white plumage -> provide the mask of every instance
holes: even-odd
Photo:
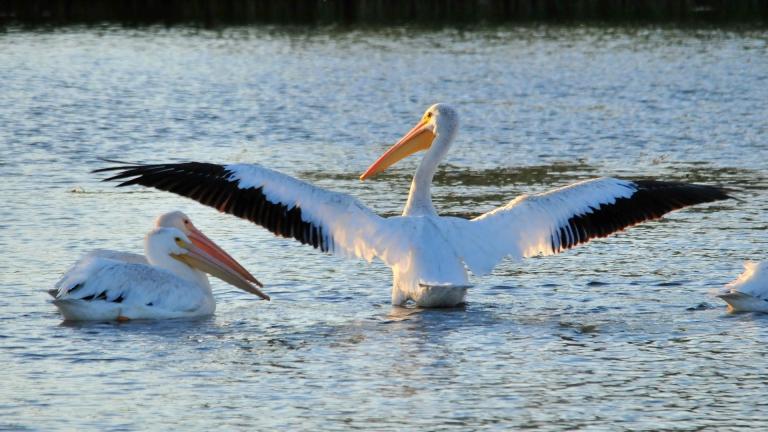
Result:
[[[198,267],[246,291],[268,298],[256,288],[243,272],[223,259],[223,251],[217,251],[218,246],[205,236],[207,243],[201,243],[196,236],[194,241],[180,229],[161,225],[175,225],[162,217],[157,222],[158,226],[145,236],[145,256],[108,250],[97,250],[87,253],[65,273],[50,292],[55,297],[53,301],[66,320],[109,320],[156,319],[206,316],[215,312],[215,304],[208,279]],[[196,231],[201,235],[190,222],[187,231]],[[177,217],[188,219],[180,212],[175,212]]]
[[[219,165],[199,162],[147,165],[131,164],[98,170],[120,172],[107,180],[124,180],[119,186],[138,184],[176,193],[261,225],[277,235],[293,238],[326,252],[370,260],[378,258],[391,268],[393,273],[392,303],[400,305],[410,300],[424,307],[453,306],[462,302],[469,284],[467,269],[478,275],[487,274],[504,257],[522,258],[542,254],[555,254],[596,237],[602,237],[640,222],[661,217],[664,213],[690,205],[729,198],[723,190],[716,187],[647,180],[634,181],[611,178],[588,180],[541,194],[520,197],[497,209],[471,220],[439,216],[431,200],[431,183],[439,164],[446,155],[458,129],[458,113],[446,104],[436,104],[428,109],[417,125],[366,170],[361,179],[373,177],[401,159],[419,151],[426,151],[413,179],[403,216],[382,218],[352,196],[326,190],[256,164]]]
[[[156,319],[205,316],[215,312],[215,303],[208,283],[202,283],[185,279],[168,270],[147,264],[135,263],[88,254],[78,261],[55,286],[57,290],[56,297],[53,302],[59,309],[66,320],[101,320]]]
[[[744,262],[744,272],[735,280],[726,285],[724,292],[717,295],[728,304],[730,310],[734,312],[764,312],[768,313],[768,262]]]
[[[230,174],[227,179],[241,189],[261,190],[268,202],[279,203],[292,208],[300,208],[303,220],[322,228],[327,237],[321,240],[331,240],[324,248],[343,256],[361,258],[371,261],[375,256],[390,264],[388,257],[401,251],[390,249],[396,247],[400,239],[396,229],[386,229],[389,225],[388,220],[377,215],[355,198],[348,195],[325,190],[289,176],[256,164],[235,164],[224,167]]]

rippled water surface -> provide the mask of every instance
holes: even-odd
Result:
[[[744,259],[768,259],[768,31],[748,30],[527,27],[452,31],[237,28],[215,31],[178,28],[13,30],[0,34],[0,359],[0,428],[37,430],[210,428],[403,430],[408,429],[677,429],[768,427],[768,317],[751,314],[729,315],[711,292],[739,274]],[[353,194],[384,215],[401,210],[418,157],[404,161],[383,177],[363,183],[356,177],[435,101],[453,103],[463,119],[458,141],[436,179],[435,202],[444,213],[476,216],[522,193],[541,191],[600,174],[685,180],[729,186],[740,200],[694,207],[557,256],[503,263],[490,276],[474,278],[466,307],[449,310],[400,309],[389,305],[390,272],[381,264],[342,260],[269,234],[261,228],[170,194],[137,188],[117,189],[89,171],[106,165],[98,157],[137,161],[255,161],[326,187]],[[64,325],[45,292],[80,254],[97,247],[140,252],[142,238],[158,213],[179,208],[266,283],[273,302],[262,302],[216,280],[217,315],[203,320]]]

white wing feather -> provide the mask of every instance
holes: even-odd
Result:
[[[729,292],[738,292],[756,297],[762,299],[768,299],[768,262],[754,262],[748,261],[744,263],[744,272],[735,280],[727,284],[725,288]]]
[[[285,205],[290,209],[297,207],[301,208],[302,219],[322,228],[332,239],[332,252],[348,257],[356,257],[371,261],[375,256],[390,265],[407,249],[406,233],[398,229],[397,221],[380,217],[354,197],[346,194],[330,191],[256,164],[237,164],[224,167],[232,173],[230,180],[238,182],[239,189],[261,188],[268,200]]]
[[[587,213],[603,204],[611,204],[618,198],[629,197],[636,191],[631,182],[612,178],[600,178],[580,182],[541,194],[520,196],[505,205],[469,221],[452,218],[446,221],[457,251],[471,271],[478,275],[488,274],[506,255],[516,259],[538,255],[550,255],[558,252],[552,248],[553,235],[573,216]]]
[[[90,308],[120,308],[126,310],[151,308],[151,316],[163,316],[189,312],[199,309],[206,299],[201,295],[196,295],[197,290],[190,290],[186,281],[167,271],[141,263],[137,257],[145,259],[139,255],[108,251],[95,251],[86,255],[73,265],[54,286],[56,291],[54,303],[61,308],[62,304],[77,302],[81,304],[78,310],[85,310],[86,303]],[[125,260],[110,259],[109,256],[124,258]]]

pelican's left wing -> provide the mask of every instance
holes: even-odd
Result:
[[[451,222],[455,248],[473,273],[482,274],[489,273],[497,263],[506,256],[517,258],[554,254],[599,237],[604,237],[641,222],[656,219],[671,211],[692,205],[730,198],[722,188],[702,185],[648,180],[627,180],[612,178],[599,178],[580,182],[541,194],[521,196],[505,205],[469,221],[456,219]]]
[[[190,198],[219,210],[251,221],[280,236],[292,238],[326,252],[363,258],[369,261],[375,256],[388,263],[388,257],[397,246],[396,233],[389,229],[387,220],[375,214],[354,197],[345,194],[329,191],[256,164],[243,164],[221,165],[209,163],[189,162],[162,164],[129,164],[96,170],[95,172],[117,171],[117,174],[104,180],[124,180],[117,186],[125,186],[137,184],[175,193]]]

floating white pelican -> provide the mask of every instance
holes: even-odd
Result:
[[[745,312],[749,311],[758,312],[768,312],[768,262],[745,262],[744,266],[745,270],[737,279],[727,284],[725,288],[726,292],[717,295],[728,304],[730,312]]]
[[[176,212],[159,217],[157,222],[160,226],[153,229],[145,238],[145,256],[106,250],[96,250],[85,255],[66,272],[50,292],[55,298],[53,302],[61,312],[66,320],[105,320],[154,319],[203,316],[212,314],[216,308],[208,279],[203,271],[215,276],[239,288],[268,300],[270,298],[253,285],[263,286],[214,243],[200,232],[189,222],[186,230],[197,233],[188,235],[178,228],[162,226],[178,218],[189,220],[181,212]]]
[[[156,228],[162,227],[175,228],[179,229],[190,239],[192,243],[220,261],[236,270],[249,281],[256,284],[261,287],[262,284],[225,251],[198,229],[196,227],[185,213],[177,210],[165,213],[156,218],[154,224]],[[133,253],[99,249],[89,253],[85,256],[113,259],[132,263],[149,264],[146,257],[143,255]]]
[[[553,254],[644,221],[658,218],[670,211],[695,204],[725,199],[729,196],[718,187],[646,180],[635,181],[610,178],[588,180],[541,194],[521,196],[501,207],[471,220],[439,216],[432,203],[430,188],[437,167],[448,151],[458,128],[458,114],[446,104],[436,104],[428,109],[416,126],[382,156],[361,176],[362,180],[372,177],[406,156],[421,150],[427,150],[413,180],[405,209],[400,217],[381,218],[352,196],[326,190],[256,164],[221,165],[195,162],[145,165],[130,164],[98,170],[120,172],[107,180],[125,180],[119,186],[138,184],[176,193],[253,222],[280,236],[291,237],[324,251],[371,260],[376,256],[393,270],[392,304],[401,305],[410,300],[423,307],[449,307],[463,302],[469,282],[466,268],[478,275],[487,274],[505,255],[517,258]]]

